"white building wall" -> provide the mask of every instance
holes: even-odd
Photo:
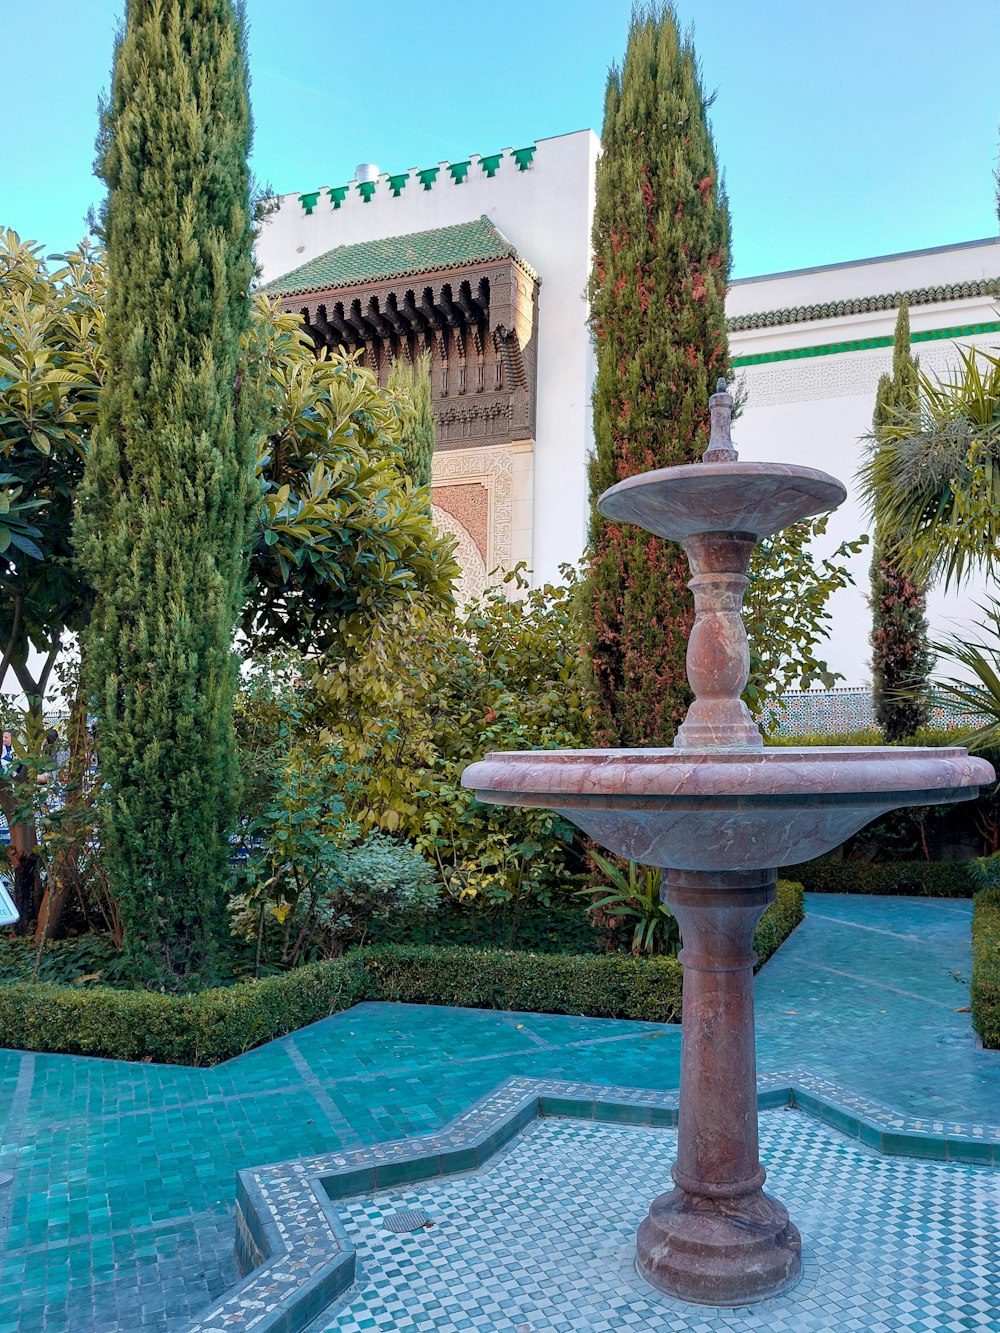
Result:
[[[474,155],[465,183],[456,186],[443,163],[434,187],[424,191],[413,172],[399,199],[391,196],[383,173],[370,203],[364,203],[354,184],[339,210],[322,193],[309,217],[295,195],[283,196],[257,247],[264,280],[275,278],[336,246],[439,227],[488,215],[540,275],[537,426],[533,465],[522,459],[523,482],[514,500],[512,551],[532,564],[536,583],[557,578],[559,564],[579,560],[587,536],[586,460],[592,448],[591,393],[596,363],[586,324],[585,291],[589,271],[594,171],[600,146],[592,131],[538,140],[532,166],[522,173],[506,149],[495,177],[487,178]],[[891,366],[891,347],[783,359],[789,351],[892,336],[897,311],[890,309],[735,332],[729,336],[732,358],[766,357],[765,363],[741,368],[748,401],[734,432],[743,458],[815,465],[839,477],[849,487],[849,500],[831,518],[823,555],[869,528],[855,480],[870,426],[877,378]],[[956,246],[739,280],[730,288],[726,314],[734,317],[1000,277],[1000,237]],[[869,547],[850,562],[855,584],[833,598],[834,636],[820,651],[848,685],[864,685],[870,677]],[[1000,322],[991,298],[974,297],[911,306],[912,334]],[[974,625],[985,588],[979,579],[961,593],[932,590],[928,605],[933,634],[940,636]],[[914,348],[925,370],[944,375],[957,363],[954,340],[917,341]],[[962,344],[1000,345],[1000,331],[961,337]]]
[[[537,583],[558,579],[559,564],[579,558],[585,541],[588,504],[584,460],[592,444],[590,400],[592,357],[586,319],[585,290],[589,270],[594,171],[600,144],[592,130],[539,140],[529,169],[522,171],[506,149],[494,176],[489,179],[474,154],[464,182],[456,185],[443,162],[432,188],[425,190],[412,169],[399,197],[392,196],[386,172],[380,175],[371,201],[365,204],[354,182],[338,210],[322,191],[308,216],[296,194],[284,195],[258,240],[257,257],[265,283],[336,247],[471,221],[486,214],[541,276],[538,312],[538,392],[532,487],[519,491],[520,507],[514,517],[517,553],[527,557]],[[530,534],[525,531],[525,504],[531,506]]]
[[[749,366],[738,371],[746,383],[747,405],[733,432],[743,459],[788,462],[818,467],[840,478],[849,487],[848,501],[831,516],[823,554],[871,529],[855,479],[864,455],[879,377],[891,369],[892,351],[891,347],[860,351],[831,351],[821,355]],[[732,284],[726,313],[736,316],[1000,277],[1000,237],[966,245],[742,281]],[[893,335],[897,312],[893,309],[731,333],[729,346],[734,360],[753,355],[778,355],[792,349],[828,347],[842,342]],[[835,632],[819,651],[849,686],[869,683],[871,613],[867,600],[871,545],[849,562],[856,585],[839,591],[830,602]],[[910,307],[911,335],[1000,322],[996,302],[987,296]],[[981,619],[976,608],[987,592],[982,578],[974,578],[963,591],[933,589],[928,599],[929,620],[935,638],[967,631]],[[956,345],[1000,345],[1000,330],[957,338],[917,341],[912,346],[924,371],[945,377],[958,363]]]

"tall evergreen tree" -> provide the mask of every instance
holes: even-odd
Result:
[[[231,712],[237,680],[232,635],[244,594],[246,545],[255,496],[256,405],[246,389],[241,338],[249,327],[253,259],[247,158],[251,135],[242,11],[229,0],[127,0],[125,27],[116,47],[111,97],[103,110],[96,169],[109,188],[102,216],[110,277],[104,341],[109,373],[85,473],[79,524],[79,548],[97,593],[86,649],[107,798],[103,812],[102,845],[135,976],[149,984],[178,988],[197,984],[212,972],[215,940],[222,931],[236,778]]]
[[[412,367],[398,359],[390,369],[387,386],[396,396],[408,399],[414,409],[413,414],[404,419],[400,440],[403,453],[403,465],[416,487],[430,487],[432,478],[432,465],[435,446],[435,425],[432,407],[430,358],[425,351]]]
[[[889,535],[876,529],[870,577],[873,624],[871,637],[873,705],[876,719],[887,740],[898,741],[911,737],[928,719],[927,679],[935,661],[929,645],[926,615],[926,589],[906,573],[893,553]],[[912,412],[918,401],[918,362],[911,354],[908,303],[904,300],[900,306],[895,330],[892,373],[883,375],[878,383],[873,420],[873,435],[877,449],[880,433],[899,411]]]
[[[594,405],[595,452],[590,467],[591,503],[611,484],[644,470],[697,461],[707,444],[710,394],[729,368],[724,306],[729,270],[729,220],[696,57],[690,39],[681,37],[672,5],[666,4],[634,12],[624,62],[608,75],[593,229],[594,260],[589,290],[597,359]],[[669,744],[690,700],[683,663],[694,612],[687,584],[690,574],[682,549],[637,528],[606,522],[594,507],[590,518],[591,562],[585,603],[597,704],[595,725],[601,742],[626,745]]]

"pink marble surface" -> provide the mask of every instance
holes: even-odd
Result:
[[[958,747],[812,747],[697,752],[671,749],[508,752],[491,754],[465,771],[462,782],[483,802],[555,809],[607,849],[642,863],[684,870],[772,869],[807,860],[831,850],[879,815],[904,805],[942,804],[971,798],[995,776],[991,765]]]
[[[726,797],[860,793],[880,794],[958,788],[977,788],[995,780],[992,765],[959,747],[832,747],[774,747],[752,750],[683,750],[674,748],[623,750],[555,750],[491,753],[465,770],[462,785],[483,793],[542,796],[548,799],[581,798],[590,805],[595,797],[619,806],[697,796]]]
[[[678,541],[704,532],[740,532],[759,538],[776,532],[798,520],[834,509],[846,500],[846,488],[836,479],[818,470],[789,464],[727,461],[683,465],[639,474],[616,484],[601,496],[597,507],[606,517],[623,522],[633,522],[662,537]]]

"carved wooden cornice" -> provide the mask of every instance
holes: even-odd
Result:
[[[283,298],[282,308],[303,314],[306,330],[318,348],[363,350],[363,363],[385,383],[390,364],[399,358],[410,364],[425,350],[431,355],[432,401],[438,427],[437,448],[443,450],[502,443],[535,436],[538,279],[514,256],[402,278],[388,279]]]

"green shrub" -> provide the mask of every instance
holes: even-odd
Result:
[[[358,954],[348,958],[305,966],[279,976],[191,995],[171,995],[148,991],[127,991],[103,987],[80,988],[53,984],[16,983],[0,985],[0,1044],[11,1048],[194,1065],[215,1064],[366,999],[365,969]]]
[[[1000,890],[988,889],[977,894],[974,900],[972,930],[972,976],[970,994],[973,1026],[987,1049],[1000,1049]]]
[[[354,951],[341,959],[307,965],[276,976],[194,994],[174,994],[16,981],[0,984],[0,1045],[11,1048],[193,1065],[212,1065],[368,999],[676,1022],[680,1018],[682,967],[675,958],[626,955],[557,955],[426,945],[390,945]],[[776,903],[763,915],[754,943],[762,964],[802,919],[802,885],[781,881]]]
[[[820,859],[786,868],[786,872],[800,882],[808,892],[967,898],[973,895],[974,886],[965,861],[894,861],[885,863],[847,860],[833,861]]]
[[[772,735],[767,738],[767,745],[795,748],[821,746],[883,746],[889,743],[877,727],[837,732],[825,732],[796,735]],[[964,744],[963,738],[968,735],[968,728],[956,727],[949,728],[927,727],[921,729],[912,737],[900,743],[906,746],[916,745],[934,747],[960,745]]]
[[[557,1013],[674,1022],[680,1018],[682,969],[676,959],[667,957],[635,958],[630,955],[549,955],[507,951],[425,946],[389,946],[369,952],[365,966],[379,999],[385,1000],[531,1012]]]
[[[400,945],[367,950],[365,963],[373,995],[381,1000],[658,1021],[680,1021],[683,968],[676,958],[667,956],[595,955],[550,955],[510,951]],[[781,880],[776,901],[764,915],[754,936],[759,966],[763,964],[804,917],[802,885]]]
[[[512,913],[488,913],[476,910],[476,904],[459,904],[445,898],[437,907],[429,910],[407,910],[370,921],[367,939],[372,945],[391,944],[453,945],[525,950],[549,954],[586,954],[606,952],[605,935],[591,924],[583,906],[529,907],[515,920]]]
[[[764,964],[804,918],[804,890],[802,884],[793,880],[783,879],[778,881],[778,890],[775,903],[763,914],[755,933],[754,947],[758,957],[758,970]]]

